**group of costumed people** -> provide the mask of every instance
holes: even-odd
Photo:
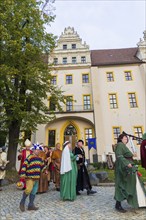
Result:
[[[60,192],[60,197],[64,202],[65,200],[74,201],[77,195],[81,195],[81,191],[86,189],[87,195],[91,195],[97,192],[92,190],[92,188],[86,166],[85,165],[85,152],[83,147],[84,143],[82,140],[79,140],[76,147],[72,150],[71,142],[67,141],[63,144],[63,151],[60,150],[60,143],[56,144],[56,148],[53,152],[49,152],[48,147],[43,147],[39,144],[35,144],[31,147],[31,142],[27,140],[25,143],[26,149],[17,157],[21,158],[21,164],[19,172],[20,176],[20,180],[24,183],[24,190],[20,204],[20,210],[25,212],[25,202],[27,197],[29,196],[28,210],[36,210],[39,208],[34,205],[34,200],[37,192],[46,192],[48,188],[48,184],[47,184],[50,180],[50,163],[53,163],[55,176],[55,181],[56,190]],[[146,193],[143,182],[141,181],[139,173],[137,167],[134,163],[133,158],[135,155],[130,151],[126,145],[128,141],[127,135],[121,134],[118,138],[117,144],[116,144],[114,149],[116,158],[115,167],[115,193],[114,198],[116,201],[115,209],[120,212],[126,212],[126,210],[122,207],[121,202],[126,199],[127,201],[133,208],[146,207]],[[141,144],[141,155],[142,165],[146,170],[146,132],[143,136],[143,140]],[[27,145],[29,146],[27,150]]]
[[[63,146],[63,151],[60,150],[60,145],[58,142],[55,149],[52,153],[47,156],[46,149],[48,147],[44,147],[39,144],[33,144],[33,147],[30,147],[31,143],[28,139],[25,142],[26,149],[22,151],[20,155],[18,155],[18,159],[21,159],[20,170],[19,169],[20,180],[17,184],[18,187],[20,182],[23,183],[23,187],[24,191],[20,203],[20,209],[23,213],[25,210],[25,202],[27,197],[29,196],[28,210],[36,210],[39,208],[34,205],[34,200],[37,192],[46,192],[48,188],[48,179],[50,160],[54,166],[55,182],[56,190],[60,192],[60,196],[62,200],[68,200],[72,201],[76,199],[76,195],[80,195],[79,191],[86,189],[88,195],[96,193],[96,191],[93,191],[90,182],[87,170],[85,164],[84,165],[85,159],[85,153],[83,147],[84,142],[81,140],[78,141],[78,145],[75,149],[74,155],[72,152],[72,149],[70,141],[65,142]]]

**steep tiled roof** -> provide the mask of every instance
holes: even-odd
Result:
[[[99,66],[112,65],[127,64],[142,63],[142,61],[136,57],[136,55],[138,48],[126,48],[122,49],[114,49],[96,50],[91,50],[91,65],[94,66]]]

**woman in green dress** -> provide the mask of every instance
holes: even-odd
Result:
[[[137,166],[135,166],[133,159],[134,154],[128,149],[126,145],[128,142],[128,138],[125,134],[121,134],[118,138],[118,142],[115,148],[116,161],[115,166],[115,195],[114,197],[116,201],[116,203],[115,207],[117,211],[122,212],[126,212],[121,205],[121,202],[126,199],[129,204],[134,208],[142,207],[146,207],[146,201],[145,190],[137,174]]]
[[[62,152],[61,164],[60,175],[61,173],[60,186],[60,196],[62,200],[68,200],[72,201],[76,199],[76,190],[77,172],[77,166],[76,161],[77,157],[80,157],[80,155],[76,155],[74,156],[71,150],[71,143],[68,141],[66,141],[63,146],[64,148]]]

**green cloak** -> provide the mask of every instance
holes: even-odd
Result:
[[[114,197],[116,201],[120,201],[120,202],[126,199],[127,201],[132,207],[137,208],[138,208],[137,194],[136,189],[136,174],[137,168],[134,166],[131,168],[127,168],[128,164],[130,164],[134,165],[134,163],[130,158],[132,158],[133,154],[131,152],[126,146],[126,145],[120,142],[121,143],[118,143],[115,149],[116,160],[115,167],[115,195]]]
[[[77,155],[74,156],[72,152],[70,152],[70,154],[72,170],[66,173],[61,175],[60,190],[60,196],[62,200],[72,200],[72,201],[76,199],[76,189],[77,173],[77,168],[76,159]]]

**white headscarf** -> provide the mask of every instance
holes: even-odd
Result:
[[[70,153],[70,152],[67,142],[70,143],[68,141],[63,144],[66,145],[64,149],[63,150],[61,160],[61,165],[60,174],[64,174],[70,171],[71,170],[72,170],[71,162]]]

